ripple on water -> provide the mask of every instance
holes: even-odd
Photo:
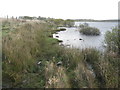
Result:
[[[66,28],[66,31],[61,31],[57,33],[59,34],[53,34],[53,38],[56,38],[63,41],[62,44],[67,47],[73,47],[82,49],[91,47],[96,48],[99,50],[104,51],[103,43],[104,41],[104,36],[106,31],[111,31],[111,29],[113,26],[117,26],[117,22],[88,22],[89,25],[93,27],[95,27],[99,29],[100,29],[101,33],[101,35],[97,36],[88,36],[80,34],[78,28]],[[82,22],[77,22],[77,24],[79,24]],[[83,40],[80,40],[81,39]]]

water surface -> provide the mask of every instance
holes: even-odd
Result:
[[[92,48],[97,48],[99,50],[104,50],[103,44],[104,42],[104,36],[106,32],[107,31],[111,31],[113,27],[117,26],[118,24],[117,22],[85,22],[88,23],[89,25],[90,26],[95,27],[99,29],[101,33],[99,36],[91,36],[81,35],[83,34],[79,33],[79,29],[74,27],[70,28],[66,28],[66,31],[61,31],[57,33],[59,34],[53,34],[53,37],[59,39],[59,40],[63,40],[64,41],[60,44],[62,44],[68,47],[81,48],[79,49],[83,48],[81,49],[87,48],[94,47]],[[81,24],[86,23],[84,22],[75,22],[75,26],[79,26],[79,24]],[[78,40],[81,39],[83,40]]]

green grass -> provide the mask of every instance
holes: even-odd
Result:
[[[119,34],[120,28],[119,30],[116,26],[115,29],[114,27],[112,31],[107,31],[105,35],[105,42],[107,45],[107,51],[109,51],[116,54],[120,54],[120,40],[119,36],[120,38]]]
[[[2,60],[3,78],[3,86],[11,88],[9,87],[16,88],[14,87],[29,88],[45,88],[43,87],[53,88],[100,88],[98,87],[117,88],[118,86],[118,62],[120,59],[118,55],[114,56],[109,52],[102,53],[96,50],[97,49],[90,48],[83,50],[79,50],[72,48],[73,49],[69,48],[61,47],[58,44],[59,40],[51,38],[50,36],[57,31],[53,29],[53,27],[48,23],[27,23],[19,27],[13,32],[12,32],[4,37],[3,38],[3,55]],[[63,63],[59,66],[57,66],[57,64],[60,60]],[[40,66],[36,63],[41,62]]]
[[[2,30],[2,36],[6,36],[9,32],[8,30],[4,30],[3,32]]]

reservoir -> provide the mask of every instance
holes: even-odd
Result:
[[[112,31],[112,28],[116,27],[118,24],[118,22],[75,22],[75,26],[79,26],[80,24],[87,23],[89,24],[89,26],[98,28],[100,30],[101,34],[97,36],[88,36],[84,35],[79,32],[79,28],[78,27],[74,27],[66,28],[66,31],[61,31],[56,34],[53,34],[53,38],[55,38],[64,41],[61,43],[59,43],[67,47],[74,48],[82,49],[87,48],[95,48],[102,51],[104,50],[103,44],[104,46],[105,33],[108,31]]]

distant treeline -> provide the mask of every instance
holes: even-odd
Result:
[[[49,18],[39,16],[37,17],[24,16],[20,16],[19,19],[32,20],[43,20],[47,22],[52,23],[58,26],[63,26],[67,27],[65,26],[70,27],[74,26],[74,23],[75,21],[71,19],[63,20],[65,19],[58,19],[47,17]]]
[[[76,22],[84,22],[82,21],[87,22],[118,22],[119,21],[120,23],[120,19],[113,19],[105,20],[101,20],[87,19],[65,19],[68,20]],[[50,19],[55,20],[55,18],[45,17],[37,16],[39,17],[33,16],[22,16],[16,17],[12,16],[11,18],[14,18],[19,19],[17,18],[21,19],[34,20],[52,20]],[[61,20],[65,20],[63,19],[58,19]],[[8,14],[7,17],[8,19]]]
[[[100,20],[88,19],[74,19],[74,21],[79,21],[77,22],[81,21],[92,22],[115,22],[120,21],[120,20],[115,19],[113,20]]]

